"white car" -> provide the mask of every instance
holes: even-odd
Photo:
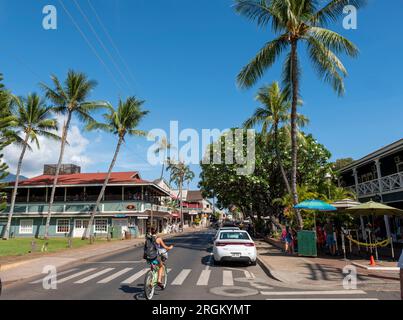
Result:
[[[248,232],[241,230],[220,230],[217,235],[214,242],[213,249],[213,253],[214,263],[218,264],[222,262],[232,261],[236,261],[248,263],[256,266],[257,254],[256,247],[254,242],[248,233]]]

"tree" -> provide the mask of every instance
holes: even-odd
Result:
[[[182,196],[183,188],[183,184],[194,179],[195,175],[188,165],[183,162],[179,161],[179,162],[172,160],[168,158],[166,171],[170,171],[170,183],[174,182],[177,187],[178,187],[179,191],[178,196],[180,203],[180,207],[181,225],[183,229],[184,218],[183,220],[183,205]]]
[[[49,205],[47,214],[44,238],[47,239],[49,234],[49,230],[52,208],[54,201],[55,193],[64,155],[65,148],[67,141],[68,132],[73,115],[76,115],[82,122],[87,123],[95,121],[91,115],[91,113],[102,108],[105,108],[109,105],[105,102],[88,102],[87,100],[91,92],[97,84],[96,81],[88,80],[87,76],[83,73],[79,73],[71,70],[68,73],[63,85],[57,77],[53,75],[51,78],[54,86],[54,89],[43,83],[39,84],[44,90],[47,98],[53,103],[53,109],[56,113],[61,114],[66,116],[66,121],[63,128],[59,158],[55,172]]]
[[[283,180],[276,159],[276,155],[274,151],[276,147],[274,141],[270,140],[266,142],[266,137],[259,132],[256,136],[255,169],[252,175],[242,176],[237,174],[238,164],[223,163],[219,164],[201,164],[201,173],[199,186],[205,196],[211,197],[213,191],[217,198],[218,207],[222,209],[234,206],[240,210],[245,216],[256,222],[265,216],[280,218],[285,207],[279,202],[273,200],[287,196],[292,200],[292,195],[285,192]],[[325,176],[329,166],[330,152],[310,135],[306,135],[301,131],[305,143],[301,144],[298,162],[298,182],[300,186],[307,186],[315,192],[324,190],[326,180]],[[291,170],[291,156],[288,143],[289,137],[283,134],[279,134],[279,141],[278,145],[285,171]],[[221,143],[221,153],[224,158],[227,147],[234,150],[236,145],[225,145],[231,140],[225,141],[225,135],[215,143]],[[210,157],[213,157],[214,151],[220,150],[217,146],[209,145]]]
[[[347,76],[347,71],[337,55],[344,54],[355,58],[358,54],[358,50],[354,44],[339,34],[326,28],[329,22],[335,21],[341,16],[344,6],[350,4],[358,8],[365,4],[367,0],[330,0],[324,6],[320,6],[318,1],[312,0],[236,0],[235,9],[238,13],[257,23],[261,27],[266,27],[270,23],[273,30],[278,36],[273,40],[268,42],[250,62],[242,70],[238,76],[238,82],[241,87],[247,88],[252,86],[263,76],[264,72],[278,60],[281,54],[288,50],[287,56],[283,66],[283,81],[286,91],[291,97],[291,129],[292,151],[291,186],[294,204],[298,204],[297,181],[297,156],[298,152],[297,133],[297,106],[299,97],[301,74],[301,67],[298,49],[301,43],[305,43],[310,60],[321,79],[331,84],[334,90],[341,96],[344,92],[344,86],[343,77]],[[302,228],[303,224],[301,215],[297,212],[299,227]]]
[[[288,125],[290,118],[289,111],[291,107],[291,103],[287,97],[286,93],[281,91],[278,82],[275,82],[270,85],[266,85],[259,90],[256,99],[263,105],[256,109],[252,117],[244,122],[243,126],[248,129],[252,128],[258,125],[262,125],[262,135],[266,136],[268,139],[272,138],[274,142],[277,161],[288,193],[291,193],[291,190],[288,177],[284,169],[278,144],[279,144],[279,128],[283,125]],[[300,127],[304,126],[309,122],[303,115],[298,115],[298,122]]]
[[[47,106],[43,100],[36,94],[29,94],[26,98],[18,97],[13,97],[13,105],[14,105],[12,113],[14,117],[14,122],[12,126],[13,132],[13,137],[16,144],[21,147],[21,152],[19,157],[13,191],[12,192],[10,210],[8,215],[8,219],[3,238],[6,241],[9,237],[9,233],[11,226],[12,217],[14,213],[15,202],[18,191],[19,179],[23,160],[27,149],[32,151],[30,144],[34,142],[39,150],[40,146],[38,138],[40,136],[58,141],[60,137],[54,133],[58,128],[56,119],[52,118],[52,108]]]
[[[351,158],[345,158],[337,159],[333,164],[333,169],[334,171],[338,171],[345,167],[355,161],[354,160],[354,159],[350,157]]]
[[[10,91],[6,90],[4,84],[2,83],[3,77],[0,73],[0,152],[6,147],[14,141],[10,128],[13,124],[15,120],[11,113],[11,103],[10,105],[11,98]],[[7,164],[3,160],[3,154],[0,153],[0,181],[1,181],[8,176],[8,168]],[[7,197],[5,192],[0,192],[0,211],[2,211],[6,208],[7,204]],[[4,186],[0,184],[0,188]]]
[[[160,178],[161,180],[163,179],[164,169],[167,158],[167,151],[173,147],[164,136],[159,142],[158,146],[154,152],[156,154],[163,153],[163,158],[162,169]]]
[[[109,169],[98,197],[95,206],[93,207],[89,223],[85,233],[83,239],[89,239],[95,217],[101,203],[113,169],[115,165],[121,146],[125,142],[125,138],[127,135],[132,136],[145,136],[146,132],[136,129],[142,120],[149,112],[149,111],[140,110],[145,101],[141,101],[134,97],[130,97],[125,101],[120,100],[117,110],[115,110],[110,106],[110,112],[103,116],[105,121],[104,123],[94,122],[89,123],[86,128],[88,130],[101,130],[112,133],[117,136],[118,140],[114,155],[109,167]]]

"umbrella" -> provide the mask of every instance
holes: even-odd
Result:
[[[394,215],[403,216],[403,210],[398,209],[379,203],[373,201],[369,201],[369,202],[362,204],[349,208],[346,209],[346,213],[348,213],[354,215],[371,215],[375,216]]]
[[[335,207],[338,210],[343,210],[349,208],[354,207],[361,204],[361,203],[351,199],[344,199],[332,203],[331,205]]]
[[[379,203],[373,201],[369,201],[369,202],[352,207],[345,210],[345,212],[354,215],[361,215],[359,216],[368,215],[377,216],[394,215],[403,216],[403,210],[398,209]],[[392,256],[394,256],[393,245],[393,239],[391,243],[392,252]],[[376,245],[375,247],[376,257],[378,261],[378,253]],[[372,229],[372,234],[374,231]]]
[[[307,200],[300,203],[293,208],[298,209],[313,210],[324,211],[336,211],[337,209],[333,206],[323,201],[319,200]]]

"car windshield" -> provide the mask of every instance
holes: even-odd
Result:
[[[245,232],[222,232],[220,235],[220,240],[250,240],[249,235]]]

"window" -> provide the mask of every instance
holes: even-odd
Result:
[[[230,240],[251,240],[246,232],[222,232],[220,235],[220,241],[221,239]]]
[[[106,219],[98,219],[100,220],[95,220],[95,233],[107,233],[108,229],[108,220]]]
[[[59,219],[57,220],[56,233],[69,233],[70,231],[70,221],[67,219]]]
[[[33,220],[31,219],[29,220],[20,220],[20,224],[19,233],[22,234],[32,234],[33,232]]]

